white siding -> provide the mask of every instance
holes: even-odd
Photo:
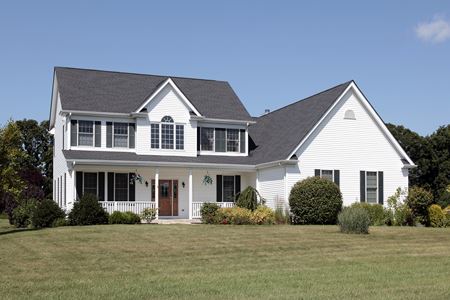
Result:
[[[258,171],[258,190],[260,194],[266,201],[266,205],[272,208],[282,207],[286,200],[285,197],[285,186],[284,181],[285,171],[284,167],[276,167],[272,168],[263,169]]]
[[[298,168],[288,168],[288,192],[296,181],[314,175],[314,169],[321,169],[340,170],[340,186],[343,196],[345,205],[360,201],[360,170],[371,171],[384,171],[384,204],[388,197],[393,194],[398,187],[406,188],[408,184],[408,171],[403,168],[400,155],[387,138],[357,97],[350,91],[333,110],[327,119],[319,126],[315,132],[296,153],[299,160]],[[356,120],[344,119],[345,112],[350,109],[354,111]]]

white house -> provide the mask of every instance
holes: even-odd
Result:
[[[220,81],[57,67],[54,72],[50,117],[50,128],[55,137],[54,154],[54,201],[69,211],[78,197],[85,193],[94,193],[109,212],[116,210],[140,212],[145,207],[158,207],[159,218],[198,218],[201,205],[205,202],[216,202],[223,206],[232,206],[234,195],[249,185],[255,187],[271,207],[288,207],[288,197],[292,186],[298,181],[310,176],[321,176],[334,181],[341,189],[345,206],[358,201],[384,204],[386,199],[399,187],[408,187],[408,170],[415,165],[388,130],[380,117],[353,81],[347,82],[259,117],[251,117],[227,81]]]

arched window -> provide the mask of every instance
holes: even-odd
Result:
[[[174,121],[172,117],[170,116],[164,116],[161,120],[161,122],[166,123],[173,123]]]
[[[356,120],[355,114],[353,110],[348,110],[346,111],[345,112],[344,119],[347,119]]]

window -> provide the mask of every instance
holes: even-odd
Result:
[[[91,194],[97,196],[97,173],[92,173],[84,172],[84,181],[83,179],[84,185],[83,190],[83,194]]]
[[[176,149],[181,150],[185,149],[184,148],[184,126],[182,125],[176,125]]]
[[[128,201],[128,188],[129,186],[128,173],[115,173],[115,182],[114,189],[115,197],[115,201]]]
[[[234,202],[235,190],[235,176],[223,176],[223,201],[226,202]]]
[[[239,152],[239,130],[237,129],[227,129],[227,152]]]
[[[161,148],[164,149],[173,149],[174,143],[174,134],[173,125],[166,124],[162,124],[161,127]]]
[[[206,151],[213,151],[214,149],[214,128],[201,128],[201,150]]]
[[[151,148],[154,149],[158,149],[159,147],[159,124],[151,124]]]
[[[321,178],[324,178],[329,180],[333,182],[334,181],[333,176],[333,170],[321,170]]]
[[[166,123],[173,123],[174,121],[172,117],[168,116],[164,116],[161,121],[161,122]]]
[[[78,122],[79,130],[78,141],[78,145],[83,146],[93,146],[94,139],[93,126],[93,121],[80,121]]]
[[[114,123],[114,147],[122,147],[127,148],[128,146],[128,123]]]
[[[378,185],[377,178],[377,172],[366,172],[366,198],[368,203],[377,203],[377,189]]]

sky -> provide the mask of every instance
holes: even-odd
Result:
[[[440,126],[450,124],[450,1],[344,1],[174,1],[0,1],[0,125],[11,119],[31,118],[38,120],[48,120],[54,67],[61,66],[222,80],[229,82],[251,115],[260,116],[266,108],[273,110],[349,80],[354,79],[385,122],[403,125],[423,135],[430,134]]]

